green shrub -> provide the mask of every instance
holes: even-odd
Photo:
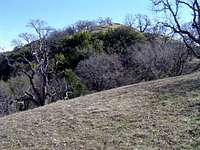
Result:
[[[69,94],[69,98],[72,98],[77,97],[83,95],[87,93],[87,87],[83,84],[79,78],[72,70],[68,69],[66,70],[65,71],[65,79],[68,85]]]
[[[110,29],[110,30],[104,33],[103,32],[99,33],[96,34],[95,37],[96,38],[103,41],[104,50],[108,53],[110,54],[117,53],[121,53],[121,50],[124,50],[125,48],[130,46],[138,42],[142,42],[145,41],[145,37],[142,33],[138,32],[132,28],[126,27],[125,26],[118,28],[114,29]]]
[[[64,47],[73,48],[88,48],[90,47],[92,43],[91,42],[91,37],[92,39],[91,33],[87,32],[81,32],[77,33],[70,37],[69,36],[65,37],[65,38],[62,43],[63,43]]]

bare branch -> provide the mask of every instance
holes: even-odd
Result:
[[[134,16],[130,14],[128,14],[125,18],[125,24],[131,27],[135,27],[137,29],[141,32],[145,32],[151,25],[151,21],[150,20],[146,15],[138,14]]]
[[[169,2],[169,0],[152,0],[153,4],[155,7],[157,12],[163,12],[167,15],[171,15],[172,19],[170,22],[164,22],[165,26],[168,27],[181,36],[186,45],[192,52],[197,58],[200,58],[199,54],[194,49],[194,45],[199,46],[200,46],[200,9],[199,2],[196,0],[192,0],[190,4],[188,1],[180,0],[173,0]],[[181,15],[180,13],[182,8],[184,9],[188,8],[187,9],[193,13],[193,17],[191,22],[192,30],[186,29],[188,28],[183,28],[183,25],[179,18]],[[190,45],[190,43],[188,43],[188,39],[194,43],[193,45]],[[186,11],[188,10],[183,10]]]

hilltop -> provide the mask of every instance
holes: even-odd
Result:
[[[141,83],[122,87],[89,95],[66,101],[61,101],[35,109],[28,111],[14,114],[6,117],[0,118],[0,149],[35,149],[39,150],[50,149],[126,149],[196,149],[200,148],[199,141],[200,130],[199,126],[200,122],[199,112],[200,108],[200,73],[194,73],[194,74]]]

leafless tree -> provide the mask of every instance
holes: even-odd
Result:
[[[106,18],[105,19],[100,17],[97,22],[101,25],[112,25],[112,19],[108,17]]]
[[[70,25],[72,26],[67,26],[69,27],[65,28],[63,32],[66,34],[64,35],[74,35],[72,34],[76,33],[76,29],[74,25]]]
[[[130,27],[134,27],[135,21],[135,16],[132,14],[127,14],[125,17],[125,22],[124,20],[125,25],[129,26]]]
[[[117,55],[108,55],[102,54],[104,55],[96,56],[92,56],[87,60],[80,62],[76,69],[76,72],[79,77],[84,81],[85,81],[87,85],[90,89],[91,90],[99,91],[108,89],[120,86],[120,80],[122,79],[123,75],[123,67]]]
[[[139,82],[143,80],[147,81],[149,80],[158,79],[164,77],[174,76],[181,75],[183,72],[183,68],[186,62],[187,54],[187,49],[184,47],[185,45],[181,43],[171,41],[165,42],[159,41],[155,41],[154,40],[155,44],[150,43],[152,42],[147,42],[143,44],[138,44],[131,46],[126,50],[126,54],[121,57],[122,61],[125,68],[126,73],[124,73],[124,78],[125,84],[130,84]]]
[[[27,108],[25,108],[25,111],[29,107],[28,103],[33,103],[36,107],[41,106],[42,106],[51,102],[50,99],[52,96],[50,92],[50,73],[48,69],[49,69],[49,48],[48,46],[49,44],[47,39],[49,35],[53,30],[51,27],[47,26],[45,22],[38,20],[32,20],[27,26],[32,28],[36,33],[36,37],[31,34],[27,33],[20,34],[19,36],[22,41],[23,45],[24,46],[29,48],[32,56],[33,58],[33,63],[24,56],[21,56],[23,60],[28,67],[27,68],[29,69],[26,69],[22,68],[18,70],[23,73],[29,80],[30,84],[30,88],[26,90],[25,95],[24,95],[22,100],[27,102],[26,103]],[[10,65],[12,66],[11,62]]]
[[[158,21],[156,20],[154,21],[155,23],[151,25],[152,26],[148,29],[148,33],[150,33],[155,36],[158,37],[159,36],[168,37],[172,37],[171,34],[170,30],[161,23]]]
[[[22,41],[19,39],[13,39],[11,42],[12,46],[13,46],[17,49],[21,48],[23,45]]]
[[[200,46],[200,4],[198,0],[152,0],[154,7],[155,12],[164,13],[167,20],[164,20],[163,23],[164,25],[172,30],[181,37],[188,48],[189,48],[196,58],[200,58],[200,54],[196,48]],[[191,16],[191,20],[183,20],[185,16],[182,15],[188,12]],[[185,25],[184,21],[187,22],[187,27],[186,29]]]
[[[84,31],[92,30],[96,25],[96,22],[94,21],[80,20],[81,21],[77,21],[74,25],[77,32]]]
[[[151,26],[151,22],[149,18],[148,17],[148,16],[140,14],[136,14],[135,16],[131,14],[128,14],[125,18],[125,24],[131,27],[133,27],[137,28],[140,32],[144,32]]]

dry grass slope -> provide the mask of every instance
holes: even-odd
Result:
[[[0,119],[0,149],[3,150],[7,149],[14,150],[61,150],[65,149],[74,150],[90,150],[94,149],[101,150],[112,150],[143,149],[200,149],[200,91],[200,73],[196,73],[191,75],[183,76],[138,84],[115,89],[86,96],[69,101],[62,101],[40,108],[8,116]]]

